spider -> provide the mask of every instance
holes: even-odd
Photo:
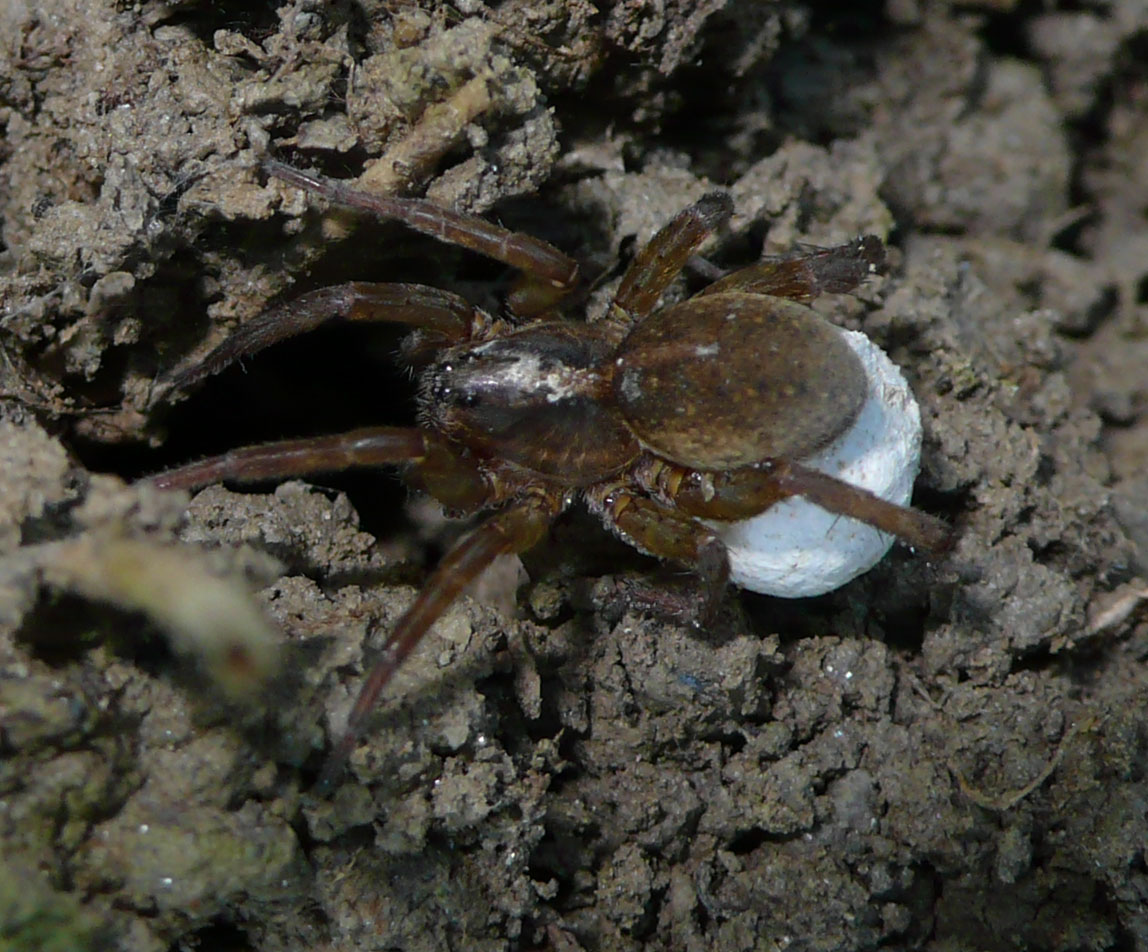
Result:
[[[699,246],[732,212],[732,201],[722,192],[707,194],[666,224],[628,265],[605,319],[583,324],[558,317],[556,307],[578,282],[578,264],[546,242],[420,200],[372,195],[271,160],[268,174],[336,203],[370,212],[512,266],[522,273],[507,297],[507,317],[492,317],[452,292],[415,284],[354,282],[318,289],[275,307],[239,329],[200,362],[168,378],[169,393],[186,389],[235,361],[333,319],[411,324],[403,355],[419,369],[419,427],[371,427],[337,435],[249,446],[152,476],[159,487],[192,489],[223,480],[263,480],[364,466],[400,465],[408,484],[433,496],[454,516],[489,509],[493,513],[447,552],[390,635],[350,711],[347,727],[325,762],[320,787],[335,783],[382,690],[436,620],[497,555],[523,552],[542,540],[554,518],[579,498],[616,534],[644,553],[686,565],[700,576],[708,604],[718,600],[731,574],[727,549],[714,525],[752,518],[787,497],[803,497],[825,511],[855,518],[928,552],[941,552],[951,542],[951,527],[932,515],[890,502],[802,463],[849,428],[866,397],[866,372],[839,330],[806,306],[817,294],[849,292],[884,261],[884,246],[873,236],[831,249],[807,249],[727,274],[690,299],[658,310],[659,298]]]

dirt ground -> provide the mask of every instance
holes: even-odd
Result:
[[[1148,7],[1128,0],[1065,7],[994,0],[821,6],[749,0],[290,1],[277,8],[215,0],[12,0],[0,11],[0,950],[577,950],[1148,949],[1148,801],[1144,686],[1148,673],[1148,58]],[[626,259],[672,214],[715,186],[730,191],[737,213],[704,254],[726,268],[761,254],[876,232],[893,247],[891,272],[818,307],[841,324],[866,330],[904,369],[922,405],[926,441],[916,503],[959,527],[953,555],[933,563],[902,549],[833,595],[793,603],[733,592],[706,632],[642,612],[641,589],[682,583],[573,514],[538,551],[504,565],[450,611],[402,671],[332,798],[311,787],[375,650],[458,527],[380,474],[185,496],[131,485],[143,473],[245,442],[411,420],[411,389],[393,328],[327,329],[221,374],[181,402],[154,399],[159,375],[192,363],[274,298],[349,279],[423,281],[496,308],[504,273],[391,225],[328,211],[260,171],[268,154],[387,192],[420,194],[540,234],[576,256],[594,282],[588,313],[599,315]],[[221,643],[203,619],[248,588],[273,624],[228,610]],[[232,671],[236,642],[257,666]]]

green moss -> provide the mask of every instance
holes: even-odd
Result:
[[[109,947],[106,928],[72,896],[54,890],[37,870],[18,861],[6,861],[0,869],[0,952],[78,952]]]

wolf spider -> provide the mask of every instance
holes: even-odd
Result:
[[[398,465],[411,486],[429,493],[453,515],[495,510],[443,557],[392,632],[350,712],[345,732],[326,761],[320,784],[335,782],[384,686],[446,608],[500,554],[526,551],[542,539],[555,517],[580,497],[621,538],[645,553],[687,565],[700,575],[712,602],[722,592],[730,572],[725,545],[704,519],[732,522],[758,514],[783,498],[800,496],[833,513],[851,516],[929,552],[941,551],[951,539],[948,524],[921,511],[897,505],[804,465],[801,461],[845,431],[857,415],[866,390],[864,370],[838,331],[805,305],[818,294],[851,291],[884,260],[884,246],[873,236],[831,249],[806,250],[730,273],[686,301],[658,310],[659,298],[705,238],[731,215],[732,202],[724,193],[709,193],[666,224],[628,265],[604,320],[580,324],[558,317],[555,308],[579,281],[575,261],[538,239],[421,200],[370,195],[281,163],[267,163],[270,175],[341,205],[362,209],[514,267],[522,273],[508,297],[507,317],[493,317],[448,291],[416,284],[351,282],[306,293],[245,324],[200,362],[169,379],[171,391],[183,390],[243,357],[332,320],[399,322],[413,326],[404,354],[419,370],[419,427],[369,427],[337,435],[246,447],[153,476],[159,487],[189,489],[224,480],[274,479],[363,466]]]

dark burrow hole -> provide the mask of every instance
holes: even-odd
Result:
[[[183,952],[183,950],[195,948],[217,952],[251,952],[254,947],[247,935],[241,928],[234,924],[220,921],[197,931],[191,936],[185,937],[170,948],[170,952]]]
[[[210,378],[177,403],[152,410],[153,436],[160,435],[160,446],[104,443],[76,437],[68,444],[84,465],[93,472],[110,472],[130,480],[239,447],[284,439],[335,434],[366,426],[416,426],[417,378],[399,355],[409,328],[388,322],[347,324],[335,321],[314,331],[276,344]],[[353,239],[334,246],[282,297],[285,301],[311,290],[356,280],[403,281],[448,289],[496,315],[515,273],[501,264],[414,233],[394,223],[377,222],[364,215],[358,222]],[[158,287],[139,291],[132,305],[143,310],[148,300],[160,302],[171,328],[160,347],[147,352],[140,344],[134,357],[114,347],[108,350],[109,365],[123,370],[131,360],[152,360],[156,376],[182,365],[208,325],[203,313],[208,303],[199,293],[199,277],[185,265],[161,271]],[[380,539],[408,523],[403,511],[410,495],[391,468],[315,474],[304,481],[347,493],[367,530]],[[535,202],[508,202],[486,217],[531,233],[541,232],[556,245],[577,247],[586,230],[577,222],[554,214],[544,217]],[[235,247],[248,264],[279,266],[266,250],[271,236],[257,229],[250,234],[223,224],[203,240],[212,247]],[[270,493],[279,481],[231,485],[231,488]],[[91,399],[113,406],[111,382]],[[579,320],[576,307],[566,313]]]
[[[1137,283],[1136,303],[1140,305],[1148,304],[1148,274],[1145,274]]]
[[[729,842],[727,849],[732,855],[748,855],[766,843],[785,841],[788,837],[772,834],[759,827],[755,827],[736,834]]]
[[[162,440],[154,449],[141,443],[117,445],[76,438],[69,445],[86,467],[96,472],[111,472],[131,480],[235,448],[284,439],[335,434],[366,426],[415,426],[417,381],[398,355],[408,329],[394,323],[350,324],[335,321],[316,330],[278,343],[221,371],[175,403],[152,410],[153,430]],[[440,243],[396,231],[395,227],[364,221],[353,240],[331,250],[283,296],[287,299],[317,288],[354,280],[393,279],[448,287],[473,300],[475,286],[483,305],[482,288],[499,278],[485,262],[471,263]],[[320,473],[304,481],[348,493],[367,530],[380,537],[404,523],[403,510],[408,494],[391,469]],[[196,342],[186,327],[206,328],[205,301],[196,299],[200,315],[183,310],[171,321],[172,329],[155,359],[157,376],[181,365]],[[159,300],[195,298],[196,276],[179,275]],[[230,487],[270,493],[280,480]],[[266,254],[256,248],[242,255],[257,264]],[[453,280],[435,280],[443,273]]]
[[[24,644],[35,658],[51,666],[63,666],[77,660],[93,647],[103,642],[108,632],[115,634],[114,650],[128,657],[145,669],[158,670],[171,663],[171,654],[164,639],[158,636],[141,615],[102,605],[75,595],[44,592],[24,618],[16,634],[17,642]]]
[[[366,327],[331,326],[279,344],[218,374],[180,404],[159,412],[157,418],[166,438],[156,450],[139,444],[118,446],[82,440],[72,440],[71,448],[88,468],[96,472],[113,472],[129,480],[243,446],[284,439],[332,434],[366,426],[415,424],[415,383],[395,358],[404,332],[391,325]],[[364,470],[320,474],[305,481],[348,493],[364,521],[376,535],[394,526],[408,494],[390,470]],[[270,493],[281,480],[230,486]]]
[[[257,44],[279,30],[279,20],[274,5],[254,4],[241,0],[210,0],[210,2],[173,5],[175,9],[162,21],[162,25],[170,27],[182,27],[197,35],[209,48],[213,45],[215,33],[221,29],[241,34]]]

